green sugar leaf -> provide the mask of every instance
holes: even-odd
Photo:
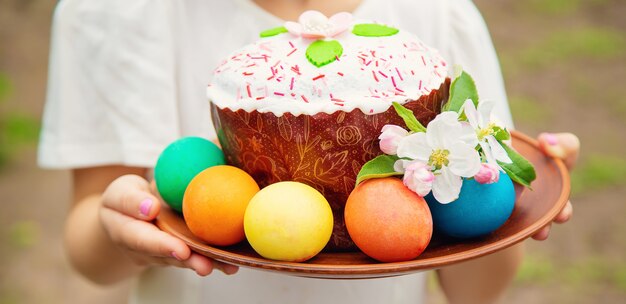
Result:
[[[284,33],[286,33],[289,31],[283,26],[279,26],[281,27],[277,27],[263,31],[260,33],[260,37],[263,38],[274,36]]]
[[[395,28],[379,24],[358,24],[353,27],[352,33],[358,36],[373,37],[378,37],[391,36],[396,34],[400,31]]]
[[[397,113],[404,121],[406,125],[411,131],[416,132],[425,132],[426,128],[419,122],[412,111],[406,108],[397,102],[393,102],[392,104],[394,108]]]
[[[319,68],[327,64],[331,63],[341,56],[343,52],[343,47],[338,41],[334,40],[327,41],[323,40],[317,40],[309,45],[306,51],[306,57],[311,63]]]
[[[377,178],[381,178],[398,175],[402,175],[402,173],[394,171],[394,164],[399,158],[394,155],[380,155],[375,158],[371,160],[364,164],[357,176],[356,185],[368,179]]]
[[[507,174],[513,181],[530,188],[531,182],[536,179],[536,173],[534,168],[532,164],[517,152],[507,145],[500,142],[501,146],[505,149],[509,157],[512,161],[512,163],[503,163],[498,161],[498,163]]]
[[[450,86],[450,92],[448,101],[444,107],[444,111],[450,111],[459,112],[464,103],[467,99],[471,99],[476,107],[478,104],[478,94],[475,83],[471,76],[467,73],[463,71],[458,77],[453,80]]]

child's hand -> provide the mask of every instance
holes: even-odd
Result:
[[[558,158],[563,160],[568,169],[572,169],[579,155],[580,145],[579,139],[573,134],[569,133],[558,133],[554,134],[550,133],[541,133],[538,138],[540,149],[547,155]],[[566,205],[553,221],[556,223],[565,223],[572,217],[573,209],[571,202],[569,200]],[[548,238],[551,226],[551,223],[532,236],[535,240],[544,240]]]
[[[142,266],[159,265],[171,265],[194,270],[198,275],[205,276],[209,274],[216,268],[227,274],[233,274],[238,271],[238,267],[216,261],[192,252],[188,246],[181,240],[167,233],[160,230],[150,222],[160,213],[161,205],[159,199],[154,195],[150,193],[150,184],[144,179],[136,175],[125,175],[118,178],[110,184],[103,194],[103,203],[99,213],[102,224],[111,239],[123,251],[137,264]]]

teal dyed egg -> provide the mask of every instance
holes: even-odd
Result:
[[[213,166],[225,164],[225,158],[223,152],[212,142],[203,138],[197,137],[186,137],[175,141],[165,148],[159,157],[155,169],[155,179],[157,188],[161,196],[168,205],[179,212],[182,212],[182,203],[185,190],[192,179],[203,170]]]
[[[500,173],[499,181],[491,184],[481,184],[472,179],[464,179],[460,194],[458,199],[448,204],[441,204],[429,193],[425,198],[432,213],[434,229],[446,235],[458,238],[471,238],[485,235],[497,229],[504,224],[511,214],[513,210],[515,202],[515,191],[511,179],[504,173]]]

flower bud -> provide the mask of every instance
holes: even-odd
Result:
[[[409,134],[408,131],[396,125],[386,125],[383,126],[381,135],[379,137],[380,140],[379,145],[382,152],[389,155],[393,155],[397,154],[398,145],[402,138],[406,137]]]
[[[474,177],[474,178],[478,183],[483,184],[489,184],[497,182],[499,179],[499,168],[497,165],[486,163],[481,163],[481,167],[479,171]]]
[[[419,195],[423,197],[431,191],[433,182],[435,177],[431,170],[430,166],[423,162],[419,161],[411,161],[405,169],[405,172],[403,180],[404,184],[410,189]]]

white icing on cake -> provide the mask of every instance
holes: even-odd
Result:
[[[337,60],[318,68],[306,58],[306,49],[315,40],[303,38],[287,33],[261,39],[255,43],[248,45],[234,53],[221,63],[217,68],[207,90],[208,99],[219,107],[234,110],[242,109],[249,112],[256,110],[262,113],[271,112],[278,116],[288,112],[295,115],[306,114],[311,115],[322,112],[331,113],[338,111],[348,112],[359,108],[363,113],[372,114],[386,111],[393,101],[404,103],[428,94],[434,89],[438,89],[447,76],[446,63],[437,51],[425,45],[415,36],[401,29],[396,35],[382,37],[365,37],[355,35],[349,30],[328,40],[337,40],[343,47],[343,53]]]

